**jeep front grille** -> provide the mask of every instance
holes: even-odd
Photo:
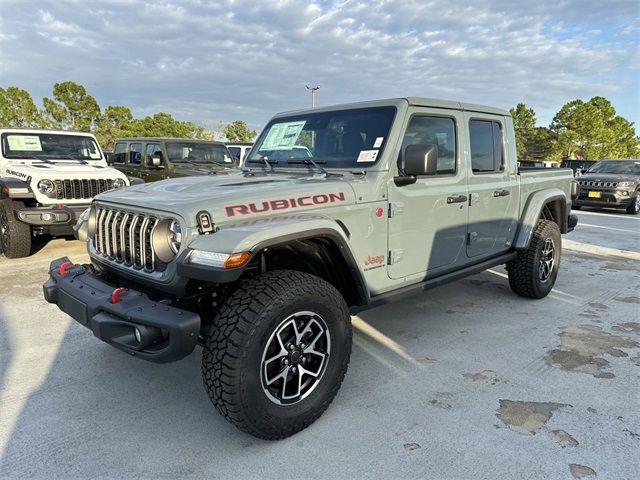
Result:
[[[154,229],[160,220],[156,217],[109,208],[98,207],[96,214],[96,224],[93,242],[97,252],[111,260],[151,272],[156,270],[165,265],[156,259],[152,245],[152,237]]]
[[[595,181],[581,180],[579,183],[583,186],[604,187],[617,187],[618,183],[619,182],[615,182]]]
[[[56,190],[55,196],[58,200],[77,199],[91,199],[98,194],[113,189],[114,179],[76,179],[74,180],[55,180]]]

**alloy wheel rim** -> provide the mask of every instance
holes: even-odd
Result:
[[[555,261],[555,245],[553,239],[549,238],[546,239],[542,250],[540,259],[539,264],[538,275],[539,279],[542,283],[546,283],[548,281],[552,274]]]
[[[308,311],[301,311],[291,315],[281,322],[271,335],[265,346],[260,365],[261,385],[264,392],[271,401],[279,405],[291,405],[304,399],[317,387],[326,369],[330,353],[331,344],[329,331],[325,322],[318,314]]]

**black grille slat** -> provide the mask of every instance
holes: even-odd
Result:
[[[57,200],[78,199],[91,199],[100,193],[113,189],[113,179],[77,179],[75,180],[54,180],[56,187],[56,192],[55,197]]]
[[[93,241],[94,247],[99,253],[111,260],[148,271],[155,271],[158,267],[152,245],[152,233],[160,220],[155,217],[109,208],[98,207],[97,214],[97,226]]]

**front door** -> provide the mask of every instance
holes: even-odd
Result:
[[[468,139],[472,170],[468,178],[470,200],[468,224],[467,256],[476,260],[484,256],[493,256],[509,249],[516,223],[516,214],[518,206],[518,186],[515,162],[508,162],[505,153],[504,139],[505,125],[502,116],[466,113],[465,118],[468,129]]]
[[[414,109],[409,119],[398,160],[398,170],[401,177],[405,148],[410,144],[429,144],[437,146],[438,154],[437,175],[419,177],[414,184],[399,186],[391,179],[388,188],[390,205],[388,274],[390,278],[396,279],[417,274],[428,276],[441,273],[467,260],[464,252],[467,227],[468,200],[465,165],[461,162],[464,142],[455,135],[463,118],[460,112],[444,113],[440,110]]]
[[[165,168],[165,164],[160,143],[147,143],[145,148],[144,165],[145,182],[151,182],[161,180],[166,178]],[[161,164],[157,166],[152,165],[152,159],[155,154],[161,157]]]

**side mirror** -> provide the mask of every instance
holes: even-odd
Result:
[[[158,167],[161,165],[162,161],[162,155],[160,154],[154,154],[148,161],[148,166]]]
[[[112,152],[105,152],[105,158],[108,165],[110,165],[114,163],[114,153]]]
[[[404,171],[407,176],[413,176],[436,175],[437,171],[438,147],[434,144],[415,144],[413,145],[409,145],[405,148],[404,163]]]

